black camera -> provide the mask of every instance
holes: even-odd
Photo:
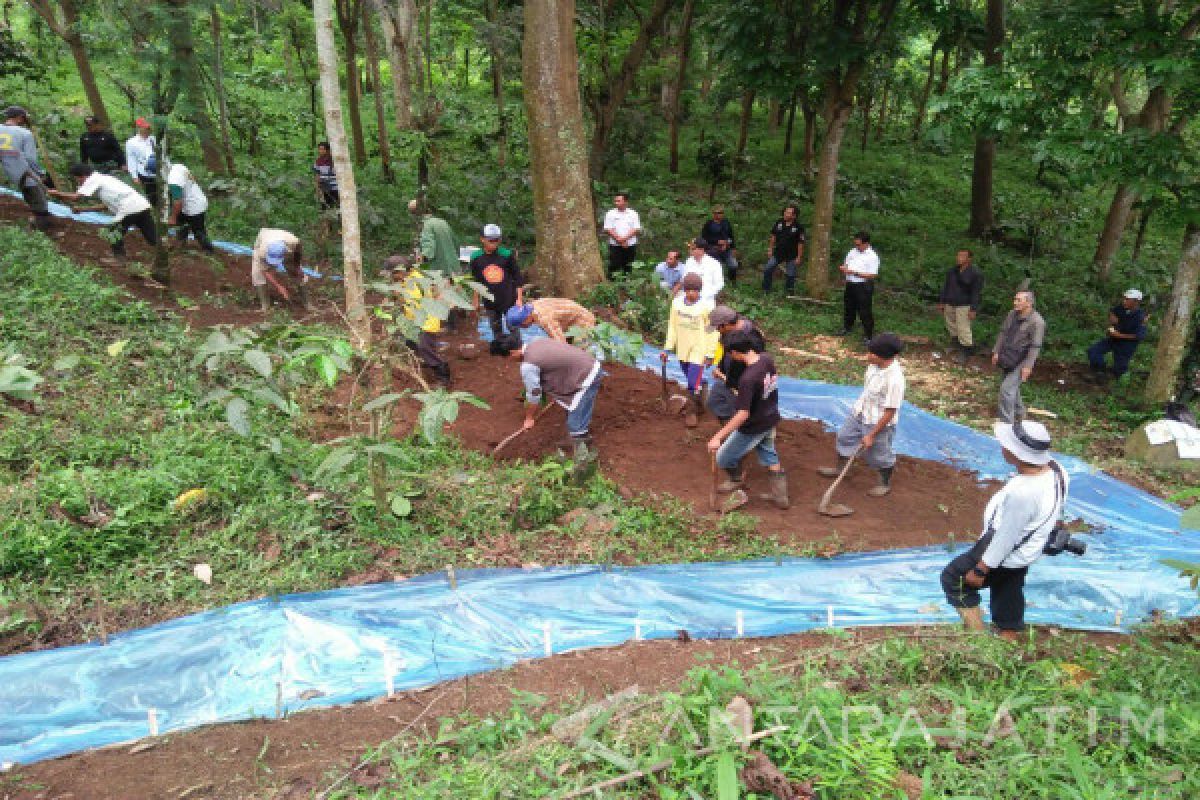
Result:
[[[1068,530],[1061,525],[1056,525],[1052,531],[1044,547],[1044,555],[1056,556],[1064,552],[1069,552],[1077,556],[1084,556],[1088,545],[1079,539],[1072,536]]]

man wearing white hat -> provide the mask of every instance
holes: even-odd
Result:
[[[950,605],[956,608],[966,627],[975,630],[983,630],[980,589],[990,589],[991,620],[1004,638],[1015,639],[1024,628],[1025,602],[1023,588],[1028,567],[1041,557],[1063,511],[1068,491],[1068,478],[1064,470],[1051,458],[1049,433],[1041,423],[1019,420],[1014,423],[996,423],[994,430],[1005,460],[1018,471],[990,500],[985,509],[983,520],[983,534],[971,549],[952,560],[941,573],[941,586]]]
[[[1125,292],[1121,302],[1110,309],[1108,317],[1109,325],[1105,337],[1094,343],[1088,348],[1087,353],[1090,367],[1096,377],[1102,380],[1106,372],[1105,356],[1111,351],[1113,358],[1111,373],[1114,378],[1119,378],[1126,372],[1139,343],[1146,335],[1145,312],[1139,307],[1143,298],[1142,292],[1132,287]]]

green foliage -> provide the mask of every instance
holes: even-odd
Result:
[[[608,322],[601,322],[590,328],[573,327],[565,333],[573,341],[594,351],[599,351],[602,360],[634,365],[643,352],[644,343],[641,336],[624,331]]]
[[[0,353],[0,394],[6,394],[14,398],[27,401],[34,399],[36,387],[44,380],[39,374],[29,368],[30,360],[16,352],[12,345],[7,345]]]
[[[599,284],[581,298],[581,302],[591,307],[607,307],[614,311],[623,326],[652,340],[660,341],[665,337],[670,307],[671,295],[662,289],[646,262],[635,262],[631,273],[614,277],[611,281]],[[596,326],[604,332],[595,335],[613,339],[617,334],[616,329],[603,328],[603,323]]]

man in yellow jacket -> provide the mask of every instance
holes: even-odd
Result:
[[[438,384],[444,387],[449,387],[451,379],[448,363],[440,355],[435,337],[442,329],[442,321],[435,316],[426,314],[416,341],[406,338],[405,343],[416,355],[421,364],[433,373]],[[402,256],[391,256],[385,263],[385,267],[391,271],[394,283],[408,283],[403,292],[407,299],[402,299],[404,316],[411,320],[417,320],[417,312],[425,295],[418,282],[423,276],[419,271],[410,267],[407,259]]]

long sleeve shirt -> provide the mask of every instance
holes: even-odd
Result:
[[[429,269],[438,270],[448,277],[458,274],[461,270],[458,254],[458,245],[455,235],[445,220],[434,216],[426,216],[419,237],[419,248],[423,259]]]
[[[1060,492],[1055,470],[1051,468],[1037,475],[1015,475],[989,500],[984,513],[984,532],[992,531],[992,538],[980,560],[988,567],[1021,568],[1033,563],[1042,555],[1044,546],[1061,513],[1069,482],[1065,471],[1061,472],[1062,487]]]
[[[723,268],[717,260],[705,254],[698,262],[694,257],[689,257],[684,265],[683,274],[695,273],[701,276],[702,281],[701,298],[713,301],[723,288],[724,284]]]
[[[573,327],[592,329],[595,325],[595,317],[589,310],[571,300],[563,298],[543,298],[532,301],[533,319],[546,333],[549,337],[562,342],[567,341],[566,332]]]
[[[157,171],[154,152],[155,142],[154,136],[143,137],[136,135],[127,140],[125,149],[126,157],[126,167],[132,177],[155,177]]]
[[[993,353],[998,356],[1000,366],[1005,369],[1027,368],[1032,369],[1036,362],[1043,344],[1045,329],[1045,321],[1038,312],[1031,310],[1027,316],[1023,317],[1014,309],[1006,317],[993,349]]]
[[[972,311],[979,311],[984,280],[981,270],[969,263],[964,269],[960,269],[957,265],[950,268],[947,272],[938,302],[955,307],[969,306]]]
[[[683,293],[679,293],[672,301],[664,350],[674,351],[681,362],[697,364],[715,357],[719,334],[715,331],[708,331],[709,316],[714,308],[713,300],[701,297],[695,304],[688,304]]]

